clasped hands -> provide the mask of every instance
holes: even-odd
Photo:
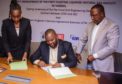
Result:
[[[88,60],[90,62],[94,61],[95,59],[93,55],[88,55],[87,61]],[[77,61],[80,62],[81,59],[82,61],[82,57],[81,54],[76,54]]]

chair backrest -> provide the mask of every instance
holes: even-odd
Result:
[[[1,35],[0,38],[0,57],[6,57],[7,56],[3,45],[3,41]]]
[[[115,72],[121,72],[122,74],[122,53],[115,52],[114,55],[114,62]]]
[[[40,42],[31,42],[31,45],[30,52],[31,50],[30,55],[31,55],[37,50],[40,44]]]

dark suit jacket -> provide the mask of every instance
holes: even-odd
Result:
[[[5,57],[5,55],[6,57],[4,48],[2,38],[0,35],[0,57]]]
[[[30,20],[26,19],[27,18],[22,18],[20,21],[20,25],[19,36],[17,36],[17,35],[14,24],[12,20],[8,18],[8,19],[3,20],[2,29],[2,37],[4,46],[6,53],[10,52],[13,53],[13,54],[16,58],[16,55],[18,55],[17,57],[18,58],[23,57],[19,55],[24,55],[22,54],[26,51],[27,52],[29,52],[31,40],[31,29]],[[18,52],[18,54],[16,53]]]
[[[71,43],[70,43],[66,41],[59,40],[58,45],[58,58],[57,56],[58,60],[58,63],[64,63],[65,66],[72,67],[76,66],[77,63],[75,55],[72,47]],[[39,47],[35,53],[30,57],[30,59],[32,63],[36,60],[38,59],[42,60],[48,64],[49,64],[49,45],[45,42],[47,41],[42,41],[44,42],[41,42]],[[63,55],[66,54],[66,58],[63,59],[61,56]]]

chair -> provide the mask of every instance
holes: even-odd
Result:
[[[31,42],[31,45],[30,52],[31,50],[30,55],[31,55],[37,50],[40,44],[40,42]]]
[[[114,55],[114,62],[115,72],[119,72],[122,73],[122,53],[115,52]]]
[[[0,57],[6,57],[7,56],[5,52],[5,50],[3,44],[2,37],[0,35]]]

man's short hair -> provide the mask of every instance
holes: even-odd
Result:
[[[50,33],[52,33],[56,35],[56,33],[54,29],[47,29],[45,32],[45,36]]]
[[[97,9],[104,14],[105,17],[105,13],[104,6],[103,5],[98,3],[99,4],[94,5],[91,9],[97,8],[95,9]]]

